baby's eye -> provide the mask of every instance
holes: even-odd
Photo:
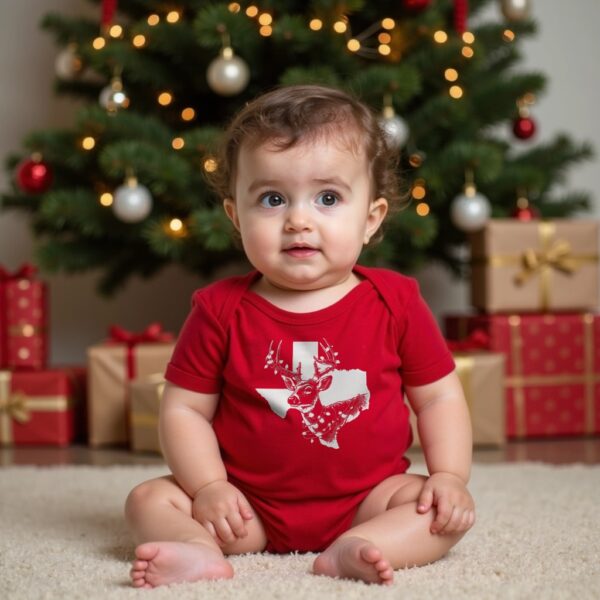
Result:
[[[317,198],[317,204],[327,207],[332,207],[336,205],[339,201],[337,194],[330,192],[322,192]]]
[[[269,192],[263,195],[260,199],[260,204],[265,207],[270,208],[278,207],[286,203],[282,196],[276,193]]]

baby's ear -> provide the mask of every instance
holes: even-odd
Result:
[[[381,225],[388,211],[388,203],[386,199],[382,197],[380,197],[371,202],[367,219],[364,241],[365,244],[368,244],[371,238],[377,231]]]
[[[239,221],[235,201],[230,198],[225,198],[223,201],[223,207],[226,214],[233,224],[235,228],[239,231],[240,227],[239,226]]]

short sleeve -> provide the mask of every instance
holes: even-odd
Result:
[[[209,302],[203,290],[195,291],[192,301],[192,308],[180,332],[171,360],[167,366],[165,377],[169,382],[192,391],[203,393],[215,393],[220,391],[222,386],[222,376],[225,357],[226,339],[226,334]]]
[[[435,319],[420,293],[417,282],[413,280],[410,293],[407,299],[404,314],[404,326],[401,332],[399,351],[402,363],[402,375],[403,381],[406,385],[415,386],[425,385],[436,381],[453,371],[455,367],[454,361]]]

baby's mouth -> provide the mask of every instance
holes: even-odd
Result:
[[[320,251],[318,249],[306,244],[293,244],[284,249],[283,251],[286,255],[298,258],[306,258],[315,255]]]

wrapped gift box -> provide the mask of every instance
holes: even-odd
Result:
[[[505,356],[500,353],[474,351],[468,352],[453,353],[457,373],[461,382],[470,413],[473,436],[473,444],[479,446],[500,446],[506,443],[504,397],[503,384],[505,368]],[[420,445],[415,415],[411,412],[411,420],[415,444]]]
[[[2,269],[0,273],[0,367],[12,369],[42,369],[46,367],[48,351],[47,330],[47,288],[44,282],[34,279],[36,268],[30,265],[25,265],[15,273],[11,274]]]
[[[82,408],[81,385],[82,369],[49,369],[40,371],[0,371],[0,445],[49,445],[66,446],[74,440],[77,434],[78,412]]]
[[[137,451],[161,453],[158,429],[160,403],[165,384],[165,380],[162,374],[154,374],[145,378],[133,380],[130,387],[131,397],[130,440],[132,450]]]
[[[163,373],[170,358],[175,344],[165,340],[172,339],[172,334],[163,334],[161,330],[157,335],[131,334],[113,335],[112,340],[88,348],[88,424],[89,442],[91,446],[128,444],[129,438],[130,393],[129,384],[134,378],[143,378],[154,373]]]
[[[600,315],[588,313],[560,313],[555,314],[487,315],[449,316],[445,318],[446,334],[449,339],[460,339],[474,331],[486,331],[490,350],[504,353],[506,360],[506,374],[504,382],[507,436],[513,438],[600,433]]]
[[[489,220],[485,228],[471,236],[472,275],[471,298],[473,306],[488,313],[509,312],[576,311],[595,310],[598,306],[598,266],[599,222],[587,220],[565,220],[523,222],[513,219]]]

